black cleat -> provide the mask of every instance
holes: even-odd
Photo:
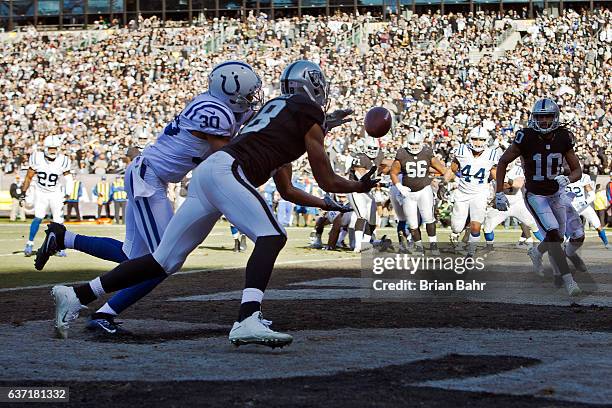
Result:
[[[240,252],[240,240],[236,239],[234,239],[234,245],[233,252]]]
[[[64,238],[66,229],[64,225],[52,222],[48,226],[45,232],[46,236],[41,247],[37,250],[35,261],[35,268],[38,270],[42,270],[50,257],[56,254],[57,252],[65,249],[64,242]]]

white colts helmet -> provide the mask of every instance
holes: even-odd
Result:
[[[413,126],[412,125],[408,131],[408,134],[406,138],[406,148],[411,154],[415,155],[421,152],[423,148],[424,135],[421,132],[419,128]]]
[[[365,151],[364,153],[371,159],[373,159],[377,157],[379,153],[379,146],[378,141],[377,139],[370,136],[366,136],[365,139]]]
[[[227,61],[214,67],[208,78],[209,93],[213,96],[222,101],[236,114],[244,113],[250,110],[256,110],[263,100],[261,90],[262,81],[249,64],[239,61]]]
[[[61,140],[59,136],[51,135],[53,136],[47,136],[44,140],[44,154],[46,158],[52,161],[56,159],[59,149],[61,145]],[[51,152],[50,149],[55,149],[55,151]]]
[[[489,145],[490,141],[490,135],[487,129],[481,126],[473,128],[470,132],[468,136],[468,145],[470,149],[476,152],[481,152]]]
[[[559,108],[556,102],[549,98],[543,98],[536,101],[531,112],[528,123],[529,127],[541,133],[545,134],[555,130],[560,126],[559,118],[560,112]],[[549,119],[547,124],[542,121],[543,117],[548,117]]]

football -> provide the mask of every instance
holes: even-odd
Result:
[[[367,134],[375,138],[379,138],[387,134],[391,128],[392,122],[392,116],[389,110],[383,107],[374,107],[369,110],[366,114],[364,121],[365,130]]]

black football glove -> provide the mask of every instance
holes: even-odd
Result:
[[[444,201],[447,193],[447,183],[443,181],[442,180],[439,184],[437,193],[437,197],[440,201]]]
[[[366,193],[368,192],[377,185],[380,181],[381,180],[377,178],[373,179],[372,177],[375,175],[377,168],[376,166],[373,166],[370,170],[359,179],[359,181],[362,185],[362,189],[358,192]]]
[[[353,211],[353,209],[350,204],[341,204],[334,200],[328,195],[324,196],[324,201],[326,205],[326,210],[331,211],[337,211],[341,213],[345,213],[348,212]]]
[[[350,115],[355,111],[352,109],[340,109],[326,115],[325,120],[325,131],[328,132],[332,129],[336,127],[340,126],[345,123],[348,123],[354,119],[346,117]]]

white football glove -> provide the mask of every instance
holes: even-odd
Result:
[[[403,197],[407,197],[409,192],[411,192],[411,189],[408,187],[400,183],[396,183],[395,185],[398,190],[399,194]]]
[[[509,203],[508,199],[504,193],[502,192],[497,192],[495,195],[495,206],[497,210],[502,211],[507,211],[509,207]]]
[[[558,175],[560,176],[556,176],[554,179],[558,184],[559,185],[559,189],[565,189],[566,186],[570,184],[570,181],[568,177],[564,175]]]

